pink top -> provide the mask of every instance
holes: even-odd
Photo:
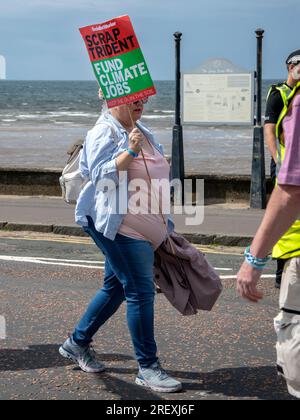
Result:
[[[283,164],[279,173],[278,181],[280,185],[291,185],[300,186],[300,93],[294,98],[291,108],[283,121],[283,125],[286,150],[284,159]]]
[[[167,236],[167,232],[161,216],[159,213],[158,198],[159,196],[163,214],[169,214],[169,211],[164,211],[164,206],[170,206],[170,184],[169,180],[170,170],[170,166],[165,158],[153,147],[154,155],[144,152],[145,157],[152,182],[152,191],[142,155],[134,159],[128,169],[129,197],[128,213],[125,217],[118,233],[138,240],[150,241],[155,251],[160,246]],[[153,182],[153,180],[163,181],[167,187],[160,189],[160,195],[158,189]],[[164,216],[166,223],[168,223],[168,217]],[[130,185],[131,181],[135,183],[131,187]],[[155,211],[151,212],[152,207]]]

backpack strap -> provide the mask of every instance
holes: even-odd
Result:
[[[102,121],[98,121],[95,126],[100,125],[100,124],[105,125],[110,128],[112,129],[113,137],[113,139],[114,143],[118,144],[118,139],[116,131],[114,127],[110,122]]]
[[[76,142],[71,145],[67,152],[68,155],[71,155],[75,152],[78,147],[81,148],[83,146],[84,142],[83,138],[76,141]]]
[[[76,142],[72,144],[67,152],[67,153],[69,156],[68,161],[67,159],[67,164],[68,164],[78,155],[80,151],[83,147],[84,141],[83,139],[80,139],[76,141]]]
[[[84,146],[85,140],[83,139],[78,139],[71,145],[67,152],[67,153],[69,156],[67,160],[67,164],[69,164],[72,160],[76,158],[76,157]],[[115,129],[114,129],[113,125],[108,122],[103,121],[99,121],[96,125],[98,125],[102,124],[107,126],[111,128],[113,133],[113,140],[117,145],[118,141]]]

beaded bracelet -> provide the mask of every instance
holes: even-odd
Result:
[[[133,150],[128,148],[127,151],[129,154],[135,158],[139,157],[138,156],[138,154],[133,151]]]
[[[261,258],[254,257],[251,253],[250,248],[250,246],[248,246],[245,251],[244,255],[247,262],[247,263],[253,267],[258,270],[264,270],[264,269],[268,263],[272,258],[271,257]]]

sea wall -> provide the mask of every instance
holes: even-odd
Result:
[[[59,183],[59,178],[61,174],[61,170],[41,169],[2,168],[0,168],[0,195],[44,196],[61,196],[61,191]],[[249,202],[250,196],[250,192],[251,180],[250,176],[222,175],[209,175],[193,173],[188,173],[185,178],[194,180],[199,179],[204,179],[205,183],[205,199],[206,203],[239,202]],[[269,194],[272,188],[270,179],[267,179],[267,186]]]

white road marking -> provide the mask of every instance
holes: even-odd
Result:
[[[237,275],[233,276],[220,276],[221,280],[232,280],[230,279],[234,280],[237,279]],[[274,275],[263,275],[262,274],[261,279],[274,279],[277,277]]]
[[[74,267],[91,269],[95,269],[104,270],[105,261],[97,261],[77,260],[59,259],[39,257],[28,257],[6,256],[0,256],[0,261],[15,262],[29,263],[43,265],[54,265],[59,266]],[[221,280],[236,280],[238,275],[224,275],[220,276]],[[277,277],[274,275],[264,275],[260,278],[265,279],[274,279]],[[226,268],[215,268],[215,270],[220,271],[231,271],[234,269]]]
[[[26,257],[4,256],[0,256],[0,260],[5,261],[12,262],[16,262],[29,263],[43,265],[54,265],[58,266],[75,267],[81,268],[98,269],[103,269],[104,267],[104,263],[98,262],[96,263],[99,265],[88,265],[86,260],[85,263],[87,264],[75,264],[77,263],[72,264],[67,262],[62,262],[67,260],[55,260],[53,259],[49,261],[47,259],[32,257]]]
[[[54,262],[58,262],[77,263],[90,264],[95,265],[104,264],[104,261],[99,261],[101,260],[95,261],[85,260],[81,260],[57,259],[53,258],[35,257],[27,257],[34,260],[38,260]]]
[[[6,320],[4,316],[0,316],[0,338],[1,340],[5,340],[6,338]]]

